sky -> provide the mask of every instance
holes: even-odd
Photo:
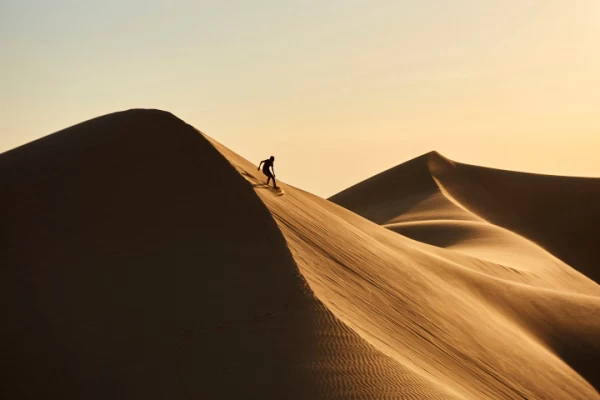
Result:
[[[596,0],[327,0],[182,1],[130,0],[77,1],[56,0],[1,0],[0,5],[0,153],[88,119],[129,108],[155,108],[169,111],[254,163],[274,154],[276,174],[282,181],[326,198],[379,172],[434,149],[454,161],[505,169],[550,174],[600,177],[600,1]]]

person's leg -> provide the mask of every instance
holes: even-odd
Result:
[[[274,187],[276,187],[275,178],[271,171],[266,170],[262,172],[268,177],[267,184],[268,186],[269,184],[271,179],[273,179],[274,185]]]
[[[277,187],[275,178],[273,175],[273,186],[274,188]]]

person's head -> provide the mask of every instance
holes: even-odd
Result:
[[[275,160],[274,156],[271,156],[270,158],[270,162],[271,160],[272,162]]]

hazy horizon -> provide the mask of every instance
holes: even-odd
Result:
[[[459,162],[519,171],[574,176],[600,176],[600,161],[596,158],[600,140],[597,106],[600,102],[600,56],[597,51],[600,40],[600,2],[585,0],[572,4],[556,1],[422,1],[417,4],[404,1],[333,1],[323,4],[314,1],[208,2],[111,1],[88,5],[62,0],[53,2],[9,1],[0,5],[0,27],[4,61],[0,68],[3,89],[0,93],[0,153],[99,115],[134,108],[156,108],[169,111],[256,164],[271,155],[276,157],[275,168],[279,179],[324,198],[397,164],[433,150]]]

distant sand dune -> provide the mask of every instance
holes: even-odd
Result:
[[[558,228],[546,231],[553,217],[565,232],[578,239],[577,226],[598,238],[597,211],[597,181],[555,177],[537,186],[533,178],[458,164],[430,152],[346,190],[328,201],[281,183],[286,195],[270,190],[257,167],[170,114],[152,110],[131,110],[94,119],[0,155],[0,181],[3,228],[2,277],[2,398],[104,398],[442,399],[522,398],[599,399],[600,378],[600,286],[571,266],[595,279],[593,265],[598,259],[589,239],[573,247],[561,240]],[[581,205],[567,227],[567,218],[551,207],[569,205]],[[512,178],[534,188],[535,196],[522,187],[516,200],[510,193]],[[552,200],[552,181],[560,188],[577,188]],[[569,253],[591,250],[583,255]]]
[[[487,221],[529,238],[557,257],[595,281],[600,282],[599,254],[600,213],[600,178],[578,178],[540,175],[498,170],[457,163],[447,159],[436,152],[431,152],[377,175],[334,196],[330,200],[347,208],[381,225],[399,222],[434,220],[462,220]]]

